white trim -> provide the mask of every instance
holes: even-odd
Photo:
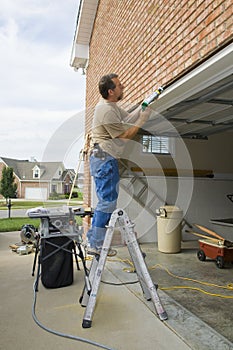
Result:
[[[83,69],[87,68],[89,57],[89,46],[90,42],[97,10],[99,2],[99,0],[81,0],[78,16],[75,35],[71,55],[70,65],[76,69],[82,68]]]

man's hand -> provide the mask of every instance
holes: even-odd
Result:
[[[141,127],[144,123],[145,125],[146,120],[147,122],[149,118],[152,111],[151,109],[147,107],[145,110],[140,112],[140,115],[136,124],[136,126]]]

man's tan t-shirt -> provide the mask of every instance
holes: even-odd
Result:
[[[111,102],[106,101],[108,100],[101,99],[99,103],[96,106],[93,120],[92,131],[92,144],[97,144],[106,152],[117,158],[121,156],[124,149],[125,142],[117,137],[120,135],[132,125],[127,124],[127,117],[130,115],[126,111],[119,107],[118,107],[117,103]]]

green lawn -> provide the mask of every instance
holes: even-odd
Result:
[[[68,200],[56,201],[57,200],[44,202],[34,201],[26,201],[14,199],[12,199],[11,202],[11,209],[28,209],[36,207],[41,207],[39,206],[46,207],[53,207],[60,206],[64,204],[67,204]],[[8,210],[8,208],[5,200],[1,200],[0,203],[0,210]],[[69,204],[73,206],[77,205],[81,205],[82,201],[80,201],[76,199],[71,199],[70,203]]]
[[[20,231],[23,225],[28,224],[30,224],[38,228],[40,223],[40,219],[33,219],[25,217],[20,217],[22,218],[8,218],[0,219],[0,232],[1,232]]]

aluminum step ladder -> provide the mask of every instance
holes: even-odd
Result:
[[[122,237],[127,246],[132,260],[145,298],[152,301],[160,320],[164,321],[168,318],[167,314],[162,305],[157,292],[157,287],[152,280],[145,262],[144,257],[136,238],[134,230],[134,224],[130,221],[126,212],[122,209],[116,209],[111,216],[107,229],[102,249],[100,254],[96,254],[93,259],[88,276],[85,276],[85,284],[80,300],[80,304],[84,307],[86,307],[82,324],[82,328],[90,328],[92,324],[92,319],[96,303],[97,296],[101,280],[102,275],[106,261],[108,252],[111,245],[114,229],[118,221]]]

